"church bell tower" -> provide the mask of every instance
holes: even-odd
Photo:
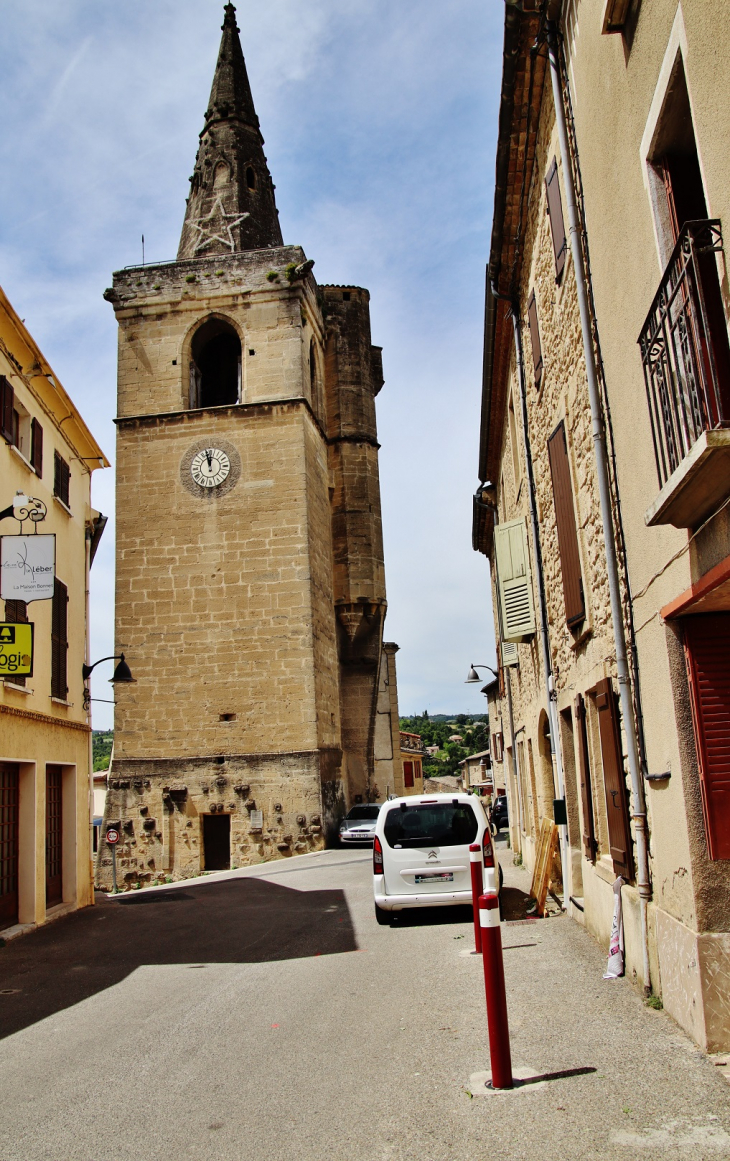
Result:
[[[128,884],[183,877],[319,848],[336,835],[338,819],[350,803],[380,799],[402,784],[396,720],[380,721],[383,682],[394,682],[394,647],[382,648],[386,606],[374,400],[383,383],[380,349],[371,345],[368,292],[358,287],[318,286],[302,248],[283,245],[274,195],[232,5],[227,3],[216,70],[191,182],[177,261],[117,271],[106,295],[119,325],[117,445],[116,647],[128,659],[137,683],[116,687],[115,746],[104,820],[121,828],[119,876]],[[110,878],[110,851],[102,843],[97,878],[106,886]],[[377,753],[379,736],[391,756]]]

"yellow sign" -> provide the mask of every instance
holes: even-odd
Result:
[[[34,625],[30,623],[0,623],[0,678],[16,676],[32,676],[33,670],[33,661]]]

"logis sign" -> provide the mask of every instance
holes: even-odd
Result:
[[[55,534],[34,535],[7,535],[0,537],[0,594],[4,600],[21,600],[27,603],[38,600],[53,599],[55,571]]]

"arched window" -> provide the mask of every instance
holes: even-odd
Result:
[[[203,324],[195,334],[192,341],[190,369],[190,408],[223,406],[238,403],[240,399],[241,359],[241,344],[239,336],[230,324],[220,319],[212,318]]]
[[[246,168],[246,183],[249,190],[256,190],[256,176],[255,171],[251,165]]]

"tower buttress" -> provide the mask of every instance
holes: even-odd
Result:
[[[274,194],[274,187],[263,150],[264,143],[254,105],[232,3],[225,4],[221,42],[203,130],[193,173],[177,260],[228,254],[283,245]]]

